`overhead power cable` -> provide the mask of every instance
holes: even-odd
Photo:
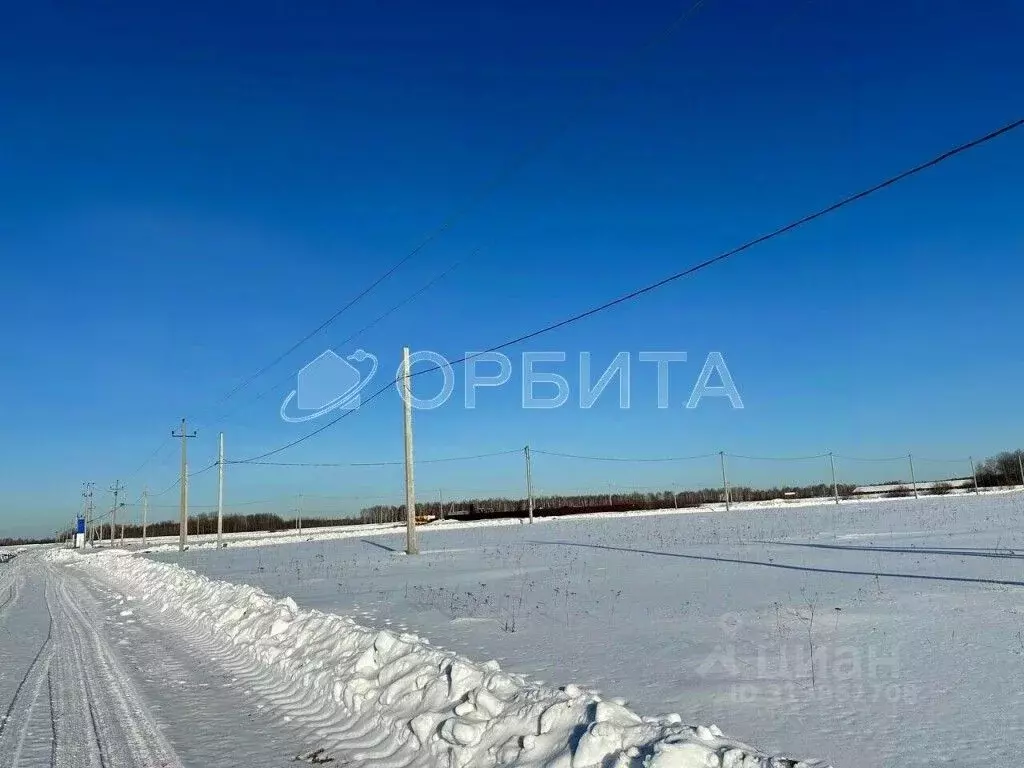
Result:
[[[476,358],[541,336],[645,295],[674,282],[770,241],[886,189],[968,151],[987,143],[1024,125],[1023,117],[960,145],[816,211],[722,253],[647,285],[584,311],[481,351],[450,362],[451,367]],[[244,460],[250,462],[266,459],[302,443],[328,429],[357,411],[351,409],[305,435],[274,449]],[[364,405],[383,395],[390,387],[402,380],[398,377],[380,388],[366,398]],[[440,370],[440,366],[433,367],[410,373],[409,378]]]
[[[404,465],[404,460],[369,462],[350,462],[346,463],[328,462],[271,462],[255,460],[240,460],[236,461],[226,461],[225,464],[236,465],[252,465],[294,467],[367,467],[400,466]],[[473,460],[521,453],[522,449],[507,450],[466,456],[447,457],[431,459],[416,459],[415,464],[430,464]]]
[[[315,328],[303,336],[284,351],[230,390],[218,403],[225,402],[295,351],[307,341],[326,328],[446,232],[505,183],[517,172],[567,130],[581,110],[611,87],[614,83],[605,82],[598,84],[573,113],[561,123],[538,137],[519,153],[513,157],[473,193],[464,204],[431,230],[409,251]],[[617,64],[615,70],[632,64],[633,60],[642,56],[668,39],[705,4],[708,0],[696,0],[673,18],[669,24],[659,29],[657,33]]]
[[[415,291],[342,341],[334,346],[344,348],[351,342],[424,293],[447,276],[457,268],[461,262],[456,262],[442,272],[433,277]],[[259,401],[282,386],[294,381],[294,374],[290,374],[287,378],[282,379],[270,387],[262,391],[253,398],[252,402]],[[218,424],[237,409],[230,409],[214,419],[213,424]],[[481,249],[477,249],[471,254],[471,258],[476,256]]]
[[[582,460],[613,462],[621,462],[652,463],[696,460],[717,457],[718,453],[712,453],[688,456],[674,457],[629,457],[607,456],[592,456],[532,449],[531,453],[541,455]]]
[[[724,455],[729,458],[758,461],[800,461],[826,458],[830,455],[826,453],[811,455],[783,457],[761,456],[742,455],[738,454],[725,453]]]
[[[167,487],[158,493],[153,493],[149,494],[149,498],[157,498],[169,492],[180,485],[180,477]],[[200,475],[212,469],[217,466],[217,462],[215,460],[214,462],[201,469],[189,473],[187,477],[191,478]]]
[[[905,461],[909,458],[906,454],[900,456],[888,457],[858,457],[838,454],[834,454],[834,458],[848,461],[863,462],[882,462]]]

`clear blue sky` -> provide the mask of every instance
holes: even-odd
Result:
[[[5,274],[1,534],[47,533],[73,516],[82,480],[163,489],[176,477],[174,444],[136,471],[184,414],[196,421],[193,468],[213,460],[218,429],[226,431],[229,458],[250,455],[292,440],[319,424],[285,424],[277,416],[292,373],[457,261],[458,268],[425,294],[353,342],[380,355],[382,369],[393,372],[403,343],[455,356],[493,344],[677,270],[1022,115],[1024,10],[1019,2],[710,1],[662,44],[639,58],[633,53],[681,11],[681,2],[561,2],[137,3],[19,3],[7,9],[0,30],[0,249]],[[645,298],[532,343],[528,349],[590,351],[602,368],[618,350],[682,349],[691,356],[673,375],[671,410],[656,410],[651,373],[636,376],[632,410],[610,407],[522,412],[515,389],[482,392],[472,413],[454,406],[417,416],[417,455],[426,458],[532,446],[550,450],[631,456],[715,452],[797,456],[829,449],[856,455],[979,456],[1024,444],[1018,401],[1024,382],[1021,330],[1024,136],[1012,134],[848,210]],[[230,468],[227,499],[400,494],[399,470]],[[564,132],[364,301],[224,406],[216,404],[230,389],[317,325],[466,202],[513,157],[564,124]],[[277,459],[344,462],[401,458],[399,400],[389,396]],[[716,483],[715,463],[645,468],[538,459],[538,482],[543,490]],[[427,466],[420,471],[423,493],[520,489],[522,462],[514,456],[472,464]],[[690,412],[681,407],[708,351],[723,352],[747,407],[734,412],[719,400]],[[824,480],[824,465],[746,463],[735,468],[737,483]],[[906,474],[900,466],[846,465],[849,480]],[[212,472],[193,482],[193,503],[213,503]]]

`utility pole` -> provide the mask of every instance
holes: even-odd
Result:
[[[94,525],[94,499],[93,501],[95,483],[91,482],[85,482],[83,486],[84,511],[87,522],[87,539],[90,546],[92,546],[95,534]]]
[[[727,476],[725,456],[724,451],[720,451],[720,456],[722,477],[724,498],[727,512],[730,511],[731,502],[730,501],[730,491]]]
[[[143,547],[147,547],[147,531],[148,509],[148,488],[144,486],[142,494],[143,515],[142,522],[142,541]]]
[[[171,436],[181,439],[180,499],[179,540],[179,551],[184,551],[187,545],[188,507],[188,481],[187,458],[187,440],[197,436],[196,432],[188,433],[186,427],[186,419],[182,417],[180,433],[171,432]]]
[[[529,444],[524,449],[526,471],[526,475],[528,512],[528,518],[531,525],[534,521],[534,508],[535,506],[532,479],[532,459]]]
[[[1018,463],[1019,471],[1021,479],[1022,486],[1024,486],[1024,461],[1022,461],[1022,452],[1018,449]]]
[[[971,465],[974,488],[975,495],[980,495],[980,492],[977,479],[977,475],[974,461],[973,457],[969,457]]]
[[[217,519],[217,541],[216,545],[218,549],[223,548],[223,510],[224,488],[224,433],[220,431],[219,436],[218,461],[218,496]]]
[[[416,538],[413,446],[412,423],[412,413],[409,348],[403,347],[402,369],[403,373],[402,385],[404,421],[405,475],[406,497],[407,545],[406,551],[408,555],[419,554]]]
[[[919,498],[918,488],[917,486],[913,463],[912,454],[908,453],[908,458],[910,469],[912,483],[914,496],[915,498]]]
[[[111,511],[110,532],[110,547],[114,548],[115,533],[117,516],[117,512],[119,505],[118,499],[120,493],[124,490],[124,486],[120,484],[120,481],[116,481],[109,489],[113,494],[113,506]]]
[[[839,496],[835,470],[834,455],[832,451],[829,451],[829,457],[831,470],[834,498],[836,505],[839,505],[840,501]]]
[[[297,495],[296,512],[296,529],[299,534],[301,534],[302,528],[302,521],[303,499],[301,493]]]
[[[443,489],[439,487],[438,491],[439,501],[439,510],[437,518],[439,520],[445,520],[444,509]]]

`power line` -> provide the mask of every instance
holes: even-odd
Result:
[[[863,462],[883,462],[906,461],[908,457],[906,454],[900,456],[888,457],[857,457],[838,454],[834,454],[834,458],[848,461]]]
[[[725,453],[724,455],[728,458],[759,461],[798,461],[811,460],[823,458],[827,458],[830,454],[826,453],[812,455],[788,457],[756,456]]]
[[[538,137],[520,153],[512,157],[497,173],[478,188],[464,204],[423,237],[413,248],[318,326],[301,338],[282,353],[230,390],[218,403],[225,402],[243,389],[332,323],[447,231],[506,182],[511,177],[567,130],[576,116],[579,108],[561,123]],[[640,57],[669,38],[705,4],[708,0],[697,0],[678,14],[664,27],[637,49],[629,54],[616,68],[630,65],[633,59]],[[603,93],[612,84],[604,83],[585,99],[583,106]]]
[[[456,262],[439,274],[432,278],[415,291],[367,324],[336,345],[342,348],[410,302],[427,291],[434,285],[442,280],[459,266],[461,262]],[[295,374],[289,374],[288,378],[282,379],[275,384],[259,393],[251,402],[257,402],[283,385],[292,382]],[[238,409],[230,409],[214,419],[213,424],[218,424]],[[480,249],[475,249],[469,258],[475,257],[479,253]]]
[[[228,465],[254,465],[288,467],[368,467],[401,466],[405,464],[404,460],[369,462],[351,462],[347,463],[329,462],[270,462],[255,460],[225,461]],[[465,461],[520,453],[521,449],[515,449],[464,456],[459,456],[430,459],[417,459],[415,464],[428,464]]]
[[[863,190],[845,197],[834,203],[713,257],[664,278],[589,309],[484,350],[450,362],[451,367],[476,358],[541,336],[640,297],[804,226],[966,152],[987,143],[1024,125],[1023,117],[901,172]],[[347,411],[304,436],[271,450],[245,460],[251,462],[267,458],[309,440],[357,411]],[[367,404],[382,395],[392,386],[401,381],[400,376],[368,396],[363,404]],[[410,373],[409,378],[439,370],[440,365]]]
[[[164,495],[180,485],[180,477],[171,484],[163,490],[158,493],[153,493],[149,494],[149,498],[155,498]],[[216,461],[199,470],[189,473],[187,477],[191,478],[200,475],[212,469],[218,465]]]
[[[532,449],[530,453],[549,456],[582,460],[613,462],[657,463],[696,460],[717,457],[718,453],[714,453],[677,457],[629,457],[607,456],[592,456]]]

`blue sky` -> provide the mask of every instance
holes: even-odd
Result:
[[[194,468],[214,459],[217,430],[226,431],[229,458],[253,455],[295,439],[316,425],[283,424],[277,411],[297,369],[454,264],[458,266],[430,290],[338,352],[369,349],[393,372],[403,344],[454,356],[486,347],[672,273],[1021,115],[1023,8],[1015,2],[709,2],[657,48],[635,54],[684,7],[674,2],[355,3],[181,3],[25,4],[7,9],[0,33],[0,250],[3,254],[5,343],[2,535],[51,531],[75,513],[81,481],[163,489],[176,477],[175,445],[167,444],[139,469],[184,414],[201,430],[191,447]],[[530,343],[526,350],[590,351],[600,368],[620,350],[685,349],[691,360],[672,372],[672,409],[656,409],[653,376],[635,369],[633,408],[620,412],[611,395],[591,410],[522,411],[516,388],[483,392],[474,412],[453,406],[417,416],[417,455],[426,458],[533,446],[557,451],[630,456],[687,455],[725,450],[750,455],[984,455],[1022,444],[1015,400],[1024,382],[1019,325],[1022,278],[1024,139],[1012,134],[858,205],[644,298]],[[400,470],[231,467],[228,501],[401,494]],[[390,395],[278,458],[283,461],[350,462],[399,459],[402,450],[400,401]],[[715,483],[716,464],[606,465],[538,457],[537,482],[545,490]],[[424,465],[419,482],[425,496],[521,489],[522,461],[514,455],[465,465]],[[349,312],[225,404],[222,396],[320,323],[455,212],[464,211],[453,226]],[[691,412],[682,407],[708,351],[722,351],[747,407],[738,412],[717,400]],[[736,463],[736,483],[808,482],[826,479],[823,463]],[[545,147],[475,206],[466,203],[512,159],[552,134]],[[906,475],[900,464],[843,466],[850,480]],[[193,503],[213,503],[212,472],[193,482]],[[359,506],[351,497],[322,502],[323,511]]]

